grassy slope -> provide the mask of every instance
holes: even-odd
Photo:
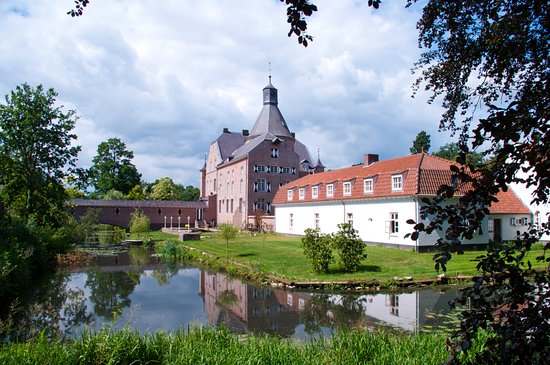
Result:
[[[229,241],[228,255],[230,260],[242,263],[251,266],[268,274],[294,281],[335,281],[358,280],[365,281],[377,279],[383,281],[391,280],[396,277],[412,276],[415,280],[436,278],[438,274],[434,269],[432,258],[434,253],[417,253],[397,249],[366,246],[368,257],[362,263],[358,271],[354,273],[344,273],[338,263],[331,264],[329,273],[325,274],[316,273],[312,270],[311,265],[304,256],[300,238],[271,234],[261,234],[256,236],[242,235],[233,240]],[[458,275],[476,275],[476,262],[472,261],[485,251],[471,251],[461,255],[455,255],[448,266],[447,275],[451,277]],[[214,234],[203,234],[200,241],[187,241],[186,244],[221,257],[225,257],[226,241]],[[543,250],[534,250],[529,258],[534,264],[536,256]]]

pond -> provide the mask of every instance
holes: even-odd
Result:
[[[333,331],[342,328],[359,328],[372,330],[380,327],[410,333],[426,330],[432,330],[447,320],[448,302],[457,296],[458,289],[454,287],[371,293],[336,293],[273,288],[244,282],[220,273],[193,267],[172,266],[163,264],[144,247],[132,247],[114,256],[98,257],[96,267],[84,271],[57,273],[40,285],[19,314],[16,337],[22,339],[40,330],[51,336],[71,337],[86,329],[97,330],[103,326],[123,327],[127,326],[140,332],[169,331],[197,326],[224,326],[236,333],[266,333],[288,338],[304,339],[321,335],[329,337]]]

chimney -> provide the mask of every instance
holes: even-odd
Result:
[[[291,136],[294,140],[295,138],[295,132],[291,132]]]
[[[245,129],[242,130],[242,135],[246,137],[247,136],[249,136],[249,130]]]
[[[227,128],[223,128],[223,133],[229,133],[229,129]]]
[[[366,166],[368,166],[374,163],[379,161],[379,155],[377,154],[365,154],[364,158],[364,162]]]

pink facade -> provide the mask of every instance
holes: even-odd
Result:
[[[220,136],[211,143],[205,165],[201,171],[201,197],[216,196],[217,202],[217,223],[230,223],[240,227],[245,227],[247,223],[253,222],[255,216],[262,216],[264,221],[273,221],[272,201],[278,188],[289,182],[311,173],[323,171],[324,167],[319,160],[314,164],[306,147],[296,139],[294,133],[290,132],[278,108],[277,90],[269,83],[263,90],[263,107],[251,131],[232,132],[225,128]],[[273,224],[266,224],[268,229]]]

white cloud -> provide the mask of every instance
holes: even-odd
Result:
[[[337,168],[361,161],[364,153],[379,153],[383,159],[407,154],[416,134],[423,129],[432,135],[432,146],[438,146],[447,142],[446,136],[436,133],[440,110],[435,106],[427,106],[423,94],[412,100],[410,68],[419,55],[415,25],[421,8],[404,9],[402,2],[384,2],[378,12],[366,6],[366,1],[348,0],[316,0],[319,10],[308,22],[314,41],[307,49],[298,45],[295,38],[288,38],[285,6],[278,1],[243,0],[239,3],[208,0],[198,2],[175,0],[156,1],[92,0],[81,18],[66,16],[72,2],[55,2],[44,0],[4,0],[0,6],[0,32],[6,36],[0,38],[0,95],[4,95],[25,81],[33,85],[40,83],[58,90],[60,103],[76,110],[81,117],[76,130],[83,149],[79,159],[82,166],[89,166],[99,143],[112,137],[120,137],[134,153],[136,165],[146,181],[153,181],[164,176],[172,177],[176,182],[198,186],[200,170],[210,143],[227,127],[231,130],[250,129],[260,111],[262,99],[261,89],[267,84],[268,62],[272,65],[273,84],[279,89],[279,106],[290,128],[309,147],[313,157],[321,147],[321,159],[328,168]]]

